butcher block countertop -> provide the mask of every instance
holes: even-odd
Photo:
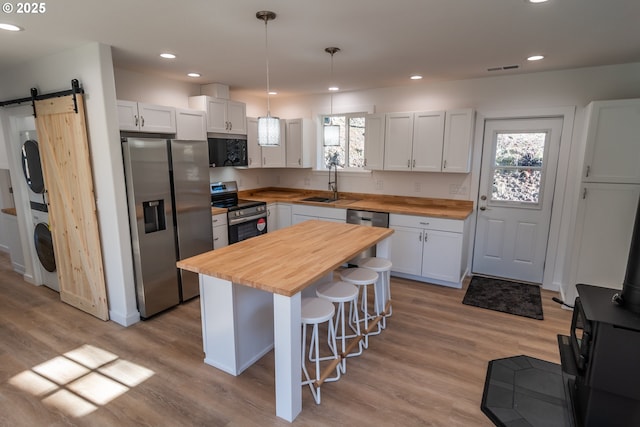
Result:
[[[473,201],[425,198],[399,196],[377,195],[362,193],[350,193],[340,192],[338,201],[327,203],[309,202],[302,199],[314,196],[332,198],[332,193],[324,191],[309,191],[293,189],[266,188],[241,191],[238,196],[243,199],[264,201],[268,203],[281,202],[340,208],[354,209],[385,212],[391,213],[435,217],[462,220],[466,219],[473,211]]]
[[[212,215],[225,214],[228,212],[228,208],[224,208],[214,207],[212,205],[211,209],[211,213]]]
[[[392,229],[322,221],[318,220],[310,220],[304,222],[176,262],[178,268],[218,278],[265,291],[291,297],[335,269],[365,249],[374,245],[392,234]]]

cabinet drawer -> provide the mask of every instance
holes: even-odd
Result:
[[[227,225],[227,215],[225,214],[219,214],[215,215],[212,215],[212,226],[214,227],[223,225]]]
[[[391,227],[396,226],[409,227],[427,229],[462,233],[464,230],[464,221],[460,220],[447,219],[443,218],[425,217],[409,215],[395,214],[390,214],[389,219],[389,224]]]

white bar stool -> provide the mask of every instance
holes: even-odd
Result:
[[[362,342],[358,341],[358,351],[347,352],[346,340],[350,338],[358,338],[360,335],[360,329],[358,312],[357,308],[358,296],[359,291],[355,285],[342,281],[333,281],[319,286],[316,290],[317,296],[333,303],[338,303],[338,308],[334,323],[337,330],[339,324],[341,329],[339,336],[336,330],[336,339],[341,341],[341,354],[342,360],[340,364],[342,373],[346,373],[346,358],[356,356],[362,354]],[[355,334],[346,335],[346,330],[345,303],[350,302],[350,321],[353,308],[355,307]]]
[[[382,298],[377,301],[382,305],[382,309],[384,312],[386,301],[391,301],[390,283],[390,273],[392,266],[392,262],[388,259],[377,257],[367,257],[359,260],[358,259],[357,266],[361,268],[367,268],[377,272],[379,275],[380,282],[376,290],[379,288],[381,291]],[[386,318],[392,316],[392,306],[390,303],[388,313],[386,313],[382,320],[382,329],[386,328]]]
[[[301,303],[301,321],[303,330],[302,337],[302,353],[301,357],[303,373],[305,378],[302,382],[302,386],[309,385],[312,394],[316,403],[320,405],[321,399],[321,392],[319,382],[337,381],[340,377],[340,370],[339,363],[336,367],[336,376],[322,380],[320,369],[320,362],[324,360],[334,360],[339,358],[336,350],[335,333],[335,327],[333,322],[333,318],[335,313],[335,308],[333,304],[325,299],[317,298],[302,298]],[[328,342],[333,356],[320,357],[318,325],[328,321]],[[306,365],[306,334],[308,324],[313,326],[311,339],[309,347],[309,359],[315,362],[315,378],[310,377]]]
[[[378,280],[378,273],[370,269],[362,268],[348,268],[339,272],[341,279],[346,282],[356,285],[362,289],[361,295],[361,306],[360,308],[363,313],[363,318],[359,321],[364,323],[365,333],[364,331],[363,347],[368,349],[368,335],[378,335],[381,331],[381,324],[378,322],[378,328],[375,333],[371,333],[368,331],[369,327],[369,320],[374,319],[375,315],[368,313],[368,304],[367,287],[375,284]],[[381,314],[378,310],[378,297],[375,291],[375,285],[374,288],[374,305],[376,309],[376,315]]]

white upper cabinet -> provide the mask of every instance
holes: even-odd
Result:
[[[414,118],[413,113],[390,113],[386,115],[385,133],[384,156],[384,170],[396,170],[407,171],[411,170],[412,158],[413,132],[413,124]]]
[[[382,170],[384,163],[385,114],[370,114],[365,117],[365,150],[364,168],[370,170]]]
[[[280,145],[276,146],[262,146],[262,167],[269,168],[282,168],[286,167],[286,148],[287,144],[286,125],[286,121],[282,119],[280,121],[281,130],[280,128]]]
[[[247,135],[246,110],[246,104],[239,102],[226,99],[216,98],[204,95],[189,97],[189,107],[205,111],[207,119],[207,132],[216,133],[240,134]]]
[[[469,173],[471,170],[471,154],[475,114],[473,109],[462,109],[447,111],[445,115],[445,124],[442,163],[442,171],[453,173]]]
[[[258,168],[262,167],[262,147],[258,143],[258,119],[253,117],[247,117],[247,149],[248,153],[247,158],[247,168]]]
[[[424,112],[414,113],[413,149],[412,158],[412,170],[416,171],[433,172],[437,172],[441,171],[441,166],[443,145],[445,114],[442,110],[433,112]]]
[[[588,105],[587,110],[586,151],[582,179],[586,182],[621,183],[640,183],[640,99],[631,99],[629,100],[605,101],[594,101]]]
[[[117,105],[119,124],[120,130],[156,133],[176,133],[176,122],[175,109],[171,107],[140,103],[132,101],[117,100]]]
[[[442,148],[444,128],[444,111],[434,112],[402,113],[391,113],[386,115],[386,121],[384,157],[384,170],[415,171],[441,171]]]
[[[314,122],[308,119],[286,119],[286,166],[290,168],[308,168],[312,166],[311,161],[311,153],[314,146]]]
[[[180,140],[207,140],[206,127],[206,119],[204,111],[184,109],[176,109],[176,138]]]
[[[384,170],[416,171],[429,172],[453,172],[466,173],[470,172],[474,114],[473,109],[461,109],[462,110],[403,113],[390,113],[386,115],[384,146]],[[373,136],[374,148],[377,143],[375,135]]]

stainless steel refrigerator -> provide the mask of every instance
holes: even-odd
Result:
[[[129,213],[138,307],[141,317],[145,318],[199,295],[198,274],[177,269],[175,262],[213,249],[209,182],[208,151],[207,141],[186,141],[130,137],[122,139],[122,143]]]

